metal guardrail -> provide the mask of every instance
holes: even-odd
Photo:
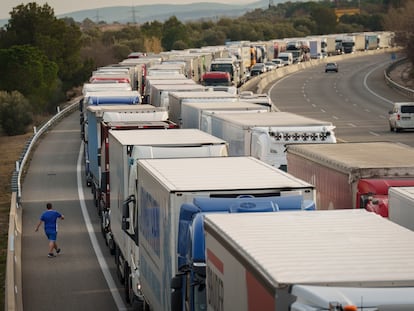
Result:
[[[70,113],[74,112],[78,107],[79,98],[74,98],[66,108],[60,111],[38,130],[28,141],[21,155],[20,159],[16,163],[16,171],[13,172],[11,184],[12,193],[9,217],[8,244],[6,267],[5,294],[5,310],[12,311],[23,311],[21,259],[22,218],[21,197],[21,183],[23,171],[27,162],[30,157],[31,153],[39,139],[49,128],[53,126],[59,121]]]
[[[388,85],[404,95],[409,97],[414,98],[414,90],[401,85],[392,80],[390,76],[390,72],[397,67],[409,61],[406,57],[401,59],[394,62],[388,67],[384,70],[384,77],[385,81]]]

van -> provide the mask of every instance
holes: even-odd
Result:
[[[389,113],[389,121],[390,131],[394,131],[399,132],[405,129],[414,129],[414,102],[395,102],[393,108]]]
[[[293,54],[290,52],[281,52],[283,53],[279,53],[278,58],[282,60],[285,66],[293,64]]]

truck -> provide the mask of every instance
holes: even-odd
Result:
[[[342,37],[342,48],[344,53],[347,54],[354,53],[355,51],[355,36],[351,35],[345,35],[343,36]]]
[[[111,90],[120,91],[132,91],[132,86],[128,83],[84,83],[82,89],[82,94],[84,97],[87,93],[94,92],[98,92]]]
[[[211,111],[215,113],[219,113],[223,112],[228,113],[232,112],[237,112],[256,113],[260,111],[265,112],[269,111],[269,107],[244,101],[224,102],[220,101],[214,102],[184,102],[181,107],[182,123],[181,128],[193,128],[202,129],[201,125],[204,121],[204,117],[203,113],[206,111]]]
[[[238,96],[225,91],[212,91],[190,92],[184,92],[169,92],[169,116],[171,121],[176,123],[180,126],[182,125],[181,106],[183,102],[196,101],[201,101],[205,102],[207,101],[211,102],[216,101],[238,101]]]
[[[389,214],[389,220],[398,224],[410,230],[414,231],[414,185],[409,187],[390,187],[388,192]]]
[[[88,92],[80,99],[79,104],[80,117],[81,137],[84,142],[87,143],[87,135],[84,135],[87,133],[86,129],[88,122],[87,115],[86,111],[88,106],[116,105],[137,105],[141,103],[141,99],[140,95],[137,91],[117,90],[109,90],[107,91],[102,91]]]
[[[329,56],[341,54],[341,50],[338,50],[336,42],[336,37],[333,35],[329,35],[331,36],[327,36],[325,42],[325,50],[324,52]]]
[[[221,72],[228,72],[231,79],[232,85],[238,87],[244,83],[246,78],[245,73],[246,70],[242,67],[243,62],[235,57],[229,57],[225,58],[217,58],[212,60],[209,71],[212,72],[216,71]]]
[[[142,96],[143,98],[143,103],[147,103],[147,105],[150,101],[150,95],[152,87],[152,84],[175,84],[179,83],[184,84],[195,84],[197,83],[193,80],[188,78],[183,74],[167,74],[163,75],[147,76],[144,81]]]
[[[192,211],[189,205],[194,203],[194,199],[205,200],[205,212],[210,204],[212,208],[223,205],[226,198],[233,199],[237,198],[256,197],[263,200],[262,205],[258,204],[258,208],[263,209],[264,205],[271,206],[270,199],[265,197],[276,197],[294,195],[300,195],[302,199],[314,201],[314,187],[290,175],[251,157],[212,157],[208,158],[174,159],[156,159],[142,160],[138,162],[138,199],[139,203],[138,210],[139,249],[140,280],[141,288],[146,305],[152,310],[171,310],[172,302],[177,307],[175,299],[180,297],[180,292],[170,296],[172,284],[176,289],[180,273],[178,266],[182,262],[183,258],[177,255],[179,239],[184,243],[189,242],[189,236],[178,236],[180,228],[184,223],[180,221],[180,211],[187,206],[187,217]],[[205,288],[197,279],[198,275],[191,275],[193,279],[186,285],[197,287],[195,294],[202,296],[202,292]],[[203,265],[195,263],[192,267],[203,278]],[[249,209],[250,203],[245,202],[247,206],[234,206],[235,210],[242,212],[243,208]],[[203,250],[203,243],[195,241],[198,251]],[[213,204],[209,199],[216,199],[222,203]],[[203,203],[199,201],[198,206]]]
[[[168,120],[168,113],[165,109],[145,104],[141,105],[119,105],[87,106],[87,120],[85,146],[85,156],[86,162],[85,166],[86,184],[91,187],[94,202],[100,216],[104,212],[109,210],[109,174],[108,170],[109,164],[109,151],[108,136],[109,130],[156,129],[162,129],[177,128],[176,124]]]
[[[365,35],[362,33],[355,33],[354,36],[355,42],[355,51],[365,51]]]
[[[201,84],[205,86],[231,86],[233,83],[229,72],[219,71],[211,71],[203,74],[201,80]]]
[[[290,52],[281,52],[280,54],[279,52],[278,58],[282,60],[284,65],[285,66],[292,65],[294,61],[293,56],[294,55]]]
[[[253,213],[276,212],[291,211],[295,210],[299,211],[311,211],[315,210],[315,205],[313,200],[304,200],[302,194],[293,191],[283,193],[283,195],[259,197],[250,196],[250,195],[234,198],[204,198],[202,197],[194,198],[192,203],[183,204],[180,209],[179,220],[179,226],[177,246],[178,260],[178,273],[171,279],[171,286],[173,290],[171,297],[171,310],[175,311],[190,310],[206,310],[205,273],[205,234],[203,224],[203,219],[206,214],[215,213]],[[280,174],[279,178],[285,178]]]
[[[163,84],[161,81],[159,84],[151,83],[151,87],[149,100],[149,104],[158,107],[164,107],[169,111],[169,92],[201,92],[205,91],[205,87],[199,84],[182,84],[178,80],[176,84]]]
[[[309,311],[314,310],[412,310],[414,306],[414,269],[413,254],[414,232],[400,226],[374,214],[363,210],[337,210],[331,211],[264,213],[208,214],[204,217],[205,243],[207,260],[206,271],[207,310],[273,310]]]
[[[196,129],[171,129],[167,130],[150,129],[146,130],[140,130],[118,131],[110,130],[108,139],[109,149],[109,168],[110,176],[109,180],[110,202],[110,208],[105,215],[108,241],[113,244],[118,278],[125,287],[126,300],[133,305],[138,305],[142,300],[142,295],[140,291],[139,275],[141,272],[139,268],[139,244],[138,221],[140,217],[137,210],[143,201],[150,198],[140,196],[140,190],[137,186],[141,179],[141,174],[137,168],[138,163],[143,159],[170,158],[226,157],[228,153],[227,143],[221,139],[215,137]]]
[[[309,40],[310,58],[313,59],[318,59],[322,58],[322,47],[321,40],[316,38],[313,38]]]
[[[388,188],[392,185],[402,186],[407,185],[412,185],[414,178],[414,148],[391,142],[347,142],[349,143],[302,145],[288,145],[287,150],[287,171],[293,175],[315,185],[317,189],[317,203],[318,209],[349,209],[368,208],[384,217],[388,217]]]
[[[378,49],[379,38],[377,33],[365,33],[365,49],[368,50],[374,50]]]
[[[229,144],[229,156],[252,156],[269,164],[275,167],[286,171],[287,162],[285,149],[287,145],[294,144],[336,143],[336,139],[334,131],[335,127],[331,122],[304,117],[293,113],[285,112],[263,112],[259,113],[233,113],[229,114],[217,113],[205,113],[203,121],[201,124],[201,130],[205,131],[215,136],[226,140]]]

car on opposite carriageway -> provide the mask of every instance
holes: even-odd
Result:
[[[325,73],[330,72],[338,72],[338,64],[335,62],[328,62],[327,64],[326,62],[325,69]]]

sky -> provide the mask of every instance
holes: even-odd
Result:
[[[143,0],[70,0],[50,0],[46,1],[40,0],[35,1],[9,0],[0,0],[0,19],[8,19],[13,8],[21,4],[26,4],[31,2],[35,2],[42,6],[46,3],[53,8],[55,15],[59,15],[72,12],[105,7],[120,6],[130,6],[130,7],[143,5],[168,3],[169,4],[187,4],[201,2],[215,2],[231,4],[246,4],[258,1],[256,0],[174,0],[173,2],[170,0],[153,0],[149,1]]]

